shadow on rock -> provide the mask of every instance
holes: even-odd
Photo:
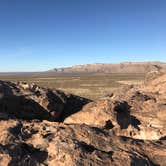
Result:
[[[31,120],[36,119],[41,120],[45,120],[61,122],[68,116],[81,110],[84,105],[90,102],[88,99],[70,94],[66,95],[63,91],[58,90],[54,90],[42,88],[34,84],[21,83],[19,82],[16,84],[9,82],[0,81],[0,119],[7,120],[10,118],[13,119],[17,118],[18,119]]]
[[[25,143],[16,143],[14,144],[10,144],[4,145],[0,144],[0,153],[7,154],[11,157],[11,159],[8,165],[9,166],[35,166],[39,165],[39,164],[44,162],[47,158],[48,157],[48,153],[46,151],[42,151],[33,147],[32,145],[29,145]]]
[[[131,115],[130,114],[130,110],[131,106],[129,105],[127,105],[129,104],[125,101],[121,102],[115,102],[115,104],[114,111],[116,112],[116,116],[117,122],[119,125],[121,129],[127,129],[130,124],[134,127],[138,129],[140,128],[137,126],[141,124],[139,120],[135,117]]]
[[[83,107],[85,105],[91,102],[92,102],[92,100],[78,96],[70,94],[67,96],[67,101],[63,112],[61,121],[63,122],[66,118],[73,114],[77,113],[77,112],[81,111],[81,110]]]
[[[33,128],[30,128],[29,130],[29,126],[22,126],[24,125],[20,122],[15,126],[8,129],[8,130],[15,138],[16,139],[21,140],[25,140],[32,137],[32,135],[37,133],[38,131]]]
[[[20,96],[10,95],[12,96],[7,96],[0,100],[0,109],[2,113],[4,113],[8,114],[9,118],[15,118],[27,120],[31,120],[35,119],[44,120],[42,119],[49,120],[53,120],[53,119],[48,111],[45,109],[39,104],[33,100],[32,99],[28,99],[24,96]]]

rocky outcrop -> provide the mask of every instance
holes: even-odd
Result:
[[[58,124],[54,122],[51,123],[46,121],[40,122],[28,122],[24,121],[20,122],[15,120],[9,120],[8,122],[4,121],[0,121],[1,128],[0,129],[0,165],[7,166],[7,165],[14,166],[28,166],[47,165],[51,166],[60,165],[117,165],[123,165],[127,166],[134,165],[138,166],[153,165],[166,165],[166,151],[165,147],[166,143],[164,139],[157,142],[149,141],[135,140],[125,137],[118,137],[113,134],[111,134],[106,130],[102,130],[98,128],[92,127],[85,125],[71,125]]]
[[[91,102],[87,99],[82,98],[71,94],[66,94],[61,91],[42,88],[34,84],[18,83],[16,84],[9,82],[0,81],[0,166],[53,166],[58,165],[62,166],[93,165],[100,166],[104,165],[123,166],[154,166],[158,165],[165,166],[166,164],[166,100],[166,74],[160,74],[152,79],[148,79],[145,84],[137,86],[124,86],[112,92],[106,96],[95,101]],[[53,122],[54,121],[63,121],[63,123]]]
[[[83,105],[89,102],[89,100],[87,99],[72,95],[68,94],[68,95],[63,92],[59,90],[53,90],[42,88],[38,86],[35,84],[30,84],[19,82],[15,84],[10,82],[5,82],[1,81],[0,84],[0,119],[16,118],[28,120],[37,119],[42,120],[57,121],[61,121],[65,113],[66,116],[67,112],[67,110],[66,112],[67,106],[69,110],[73,109],[77,111],[82,108]],[[69,105],[69,104],[72,99],[74,99],[75,103]]]
[[[117,135],[125,136],[134,138],[138,139],[157,140],[166,135],[166,124],[165,120],[166,116],[166,74],[164,74],[151,81],[147,84],[139,86],[125,86],[117,90],[110,96],[100,99],[85,106],[80,112],[76,113],[65,119],[64,123],[73,123],[80,124],[84,123],[88,125],[93,126],[110,129],[110,132],[114,132]]]

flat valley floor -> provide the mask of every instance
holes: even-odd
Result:
[[[64,91],[68,93],[72,93],[76,95],[88,98],[92,100],[94,100],[98,98],[108,94],[113,90],[124,84],[141,84],[143,81],[145,76],[146,75],[137,73],[138,74],[121,74],[117,73],[113,74],[104,74],[100,73],[96,74],[59,74],[43,72],[44,73],[1,73],[0,76],[0,80],[18,82],[16,81],[21,81],[29,83],[35,83],[40,86],[53,89],[59,89]]]

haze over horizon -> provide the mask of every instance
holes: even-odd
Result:
[[[23,0],[0,0],[0,58],[1,62],[0,68],[0,72],[17,71],[45,71],[54,68],[71,66],[79,64],[102,63],[115,63],[127,61],[166,61],[166,0],[102,0],[104,1],[96,0],[47,0],[31,0],[27,1]]]

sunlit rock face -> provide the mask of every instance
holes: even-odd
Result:
[[[148,83],[142,85],[136,86],[124,86],[119,89],[114,91],[111,96],[108,96],[95,101],[85,106],[80,112],[76,113],[65,119],[64,123],[71,123],[80,124],[84,123],[88,125],[93,126],[104,128],[109,128],[110,132],[114,132],[117,135],[130,137],[138,139],[157,140],[161,138],[166,135],[166,128],[165,130],[166,122],[165,120],[166,116],[166,74],[160,74],[161,75],[156,76],[154,80],[149,80]]]
[[[117,136],[107,130],[100,129],[96,127],[91,127],[87,125],[71,124],[68,125],[45,121],[41,122],[33,121],[29,122],[25,121],[11,120],[6,121],[0,121],[1,128],[0,129],[0,165],[8,166],[9,165],[43,165],[54,166],[55,164],[60,165],[122,165],[126,166],[135,165],[141,166],[152,165],[166,165],[166,150],[165,148],[166,144],[165,140],[151,141],[146,141],[140,140],[124,137]]]

